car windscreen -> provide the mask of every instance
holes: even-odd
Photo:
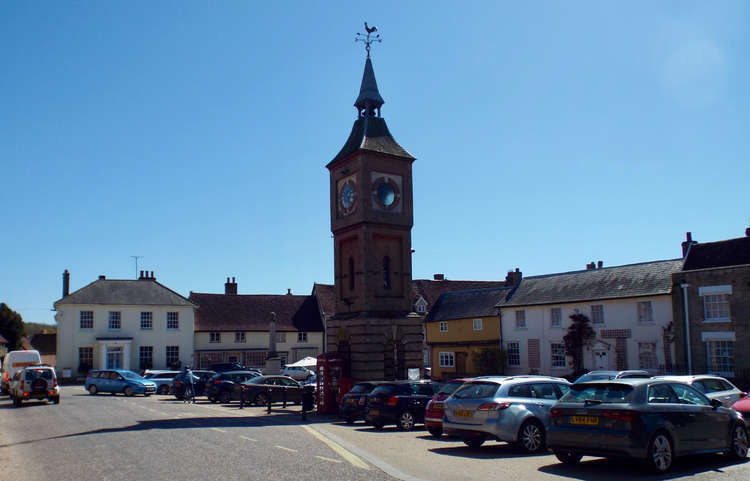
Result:
[[[463,385],[453,393],[452,397],[459,399],[474,399],[494,397],[500,386],[500,384],[488,382],[471,382]]]
[[[560,399],[560,402],[583,403],[587,401],[594,401],[608,403],[621,403],[628,402],[631,394],[633,391],[633,386],[622,384],[614,384],[598,383],[596,384],[575,384],[571,386],[569,392]]]
[[[439,393],[444,394],[451,394],[453,393],[460,387],[465,383],[463,382],[447,382],[447,383],[443,385],[441,389],[440,388]]]
[[[368,393],[372,390],[374,386],[372,384],[368,384],[364,383],[366,384],[355,384],[348,393],[355,394],[364,394]]]
[[[601,380],[607,380],[611,379],[615,376],[611,374],[600,373],[595,374],[587,374],[583,375],[577,379],[576,379],[575,383],[586,382]]]
[[[32,381],[39,378],[47,380],[52,380],[52,372],[49,370],[41,370],[37,369],[35,370],[26,370],[24,376],[26,381]]]
[[[248,379],[243,382],[243,384],[263,384],[268,382],[268,378],[264,376],[256,376]]]
[[[120,374],[126,379],[137,380],[144,379],[136,373],[131,371],[120,371]]]
[[[412,394],[411,388],[407,385],[391,385],[381,385],[372,390],[370,394],[371,397],[374,397],[378,395],[384,395],[407,394]]]

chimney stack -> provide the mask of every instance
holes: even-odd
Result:
[[[603,267],[603,261],[601,260],[600,259],[597,263],[597,269],[602,269]]]
[[[590,261],[592,262],[586,264],[586,270],[592,270],[596,269],[596,265],[594,261]]]
[[[99,275],[98,278],[98,280],[105,280],[106,278],[106,276],[104,275]]]
[[[150,277],[148,277],[152,280],[155,280],[154,271],[150,271]]]
[[[229,277],[227,277],[227,280],[225,284],[225,295],[237,295],[237,284],[234,277],[231,278],[231,283]]]
[[[438,280],[440,281],[445,280],[444,274],[443,274],[437,273],[439,274],[434,274],[434,280]]]
[[[508,271],[506,277],[505,283],[510,286],[514,286],[520,284],[522,277],[522,272],[517,267],[514,271]]]
[[[692,240],[692,236],[691,232],[687,232],[686,235],[686,241],[682,242],[681,247],[682,245],[682,257],[685,258],[689,250],[690,246],[697,243],[697,242]]]
[[[292,293],[290,288],[289,287],[288,290],[287,295],[290,295],[291,297]]]
[[[750,237],[750,227],[749,227],[745,229],[745,233],[746,237]]]
[[[62,275],[63,279],[62,295],[65,297],[69,295],[69,287],[70,275],[68,270],[66,269]]]
[[[142,269],[140,272],[139,280],[141,280],[145,279],[144,272]]]

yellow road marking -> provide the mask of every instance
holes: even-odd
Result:
[[[293,449],[277,445],[274,447],[291,452],[298,452],[298,451]]]
[[[242,439],[253,442],[259,442],[255,439],[253,439],[248,437],[242,436],[238,436]]]
[[[342,461],[340,460],[335,459],[316,455],[314,457],[319,459],[335,463],[342,463]]]
[[[331,449],[348,462],[354,466],[366,470],[370,470],[369,466],[359,458],[338,444],[327,438],[317,431],[307,426],[301,426],[312,435],[322,442],[329,446]]]

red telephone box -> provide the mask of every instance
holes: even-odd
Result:
[[[317,409],[319,414],[336,414],[342,397],[351,387],[351,379],[342,377],[344,366],[344,358],[336,353],[320,354],[317,358],[316,373],[317,381],[318,405]]]

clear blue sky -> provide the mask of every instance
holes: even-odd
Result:
[[[750,5],[746,2],[562,2],[318,2],[184,1],[1,2],[0,9],[0,299],[31,322],[53,322],[52,303],[61,297],[61,273],[68,268],[73,291],[104,275],[110,278],[134,278],[134,255],[140,255],[139,269],[154,270],[158,281],[179,292],[222,292],[226,276],[236,276],[240,293],[310,293],[314,282],[333,283],[333,245],[330,231],[328,171],[324,167],[344,144],[356,115],[354,107],[364,65],[364,48],[353,40],[365,21],[378,26],[384,42],[373,47],[374,69],[385,104],[382,111],[395,138],[414,155],[413,277],[427,279],[440,272],[450,279],[498,280],[517,266],[526,276],[574,270],[601,259],[608,266],[679,257],[686,230],[702,242],[743,236],[749,220],[748,113],[750,109]]]

